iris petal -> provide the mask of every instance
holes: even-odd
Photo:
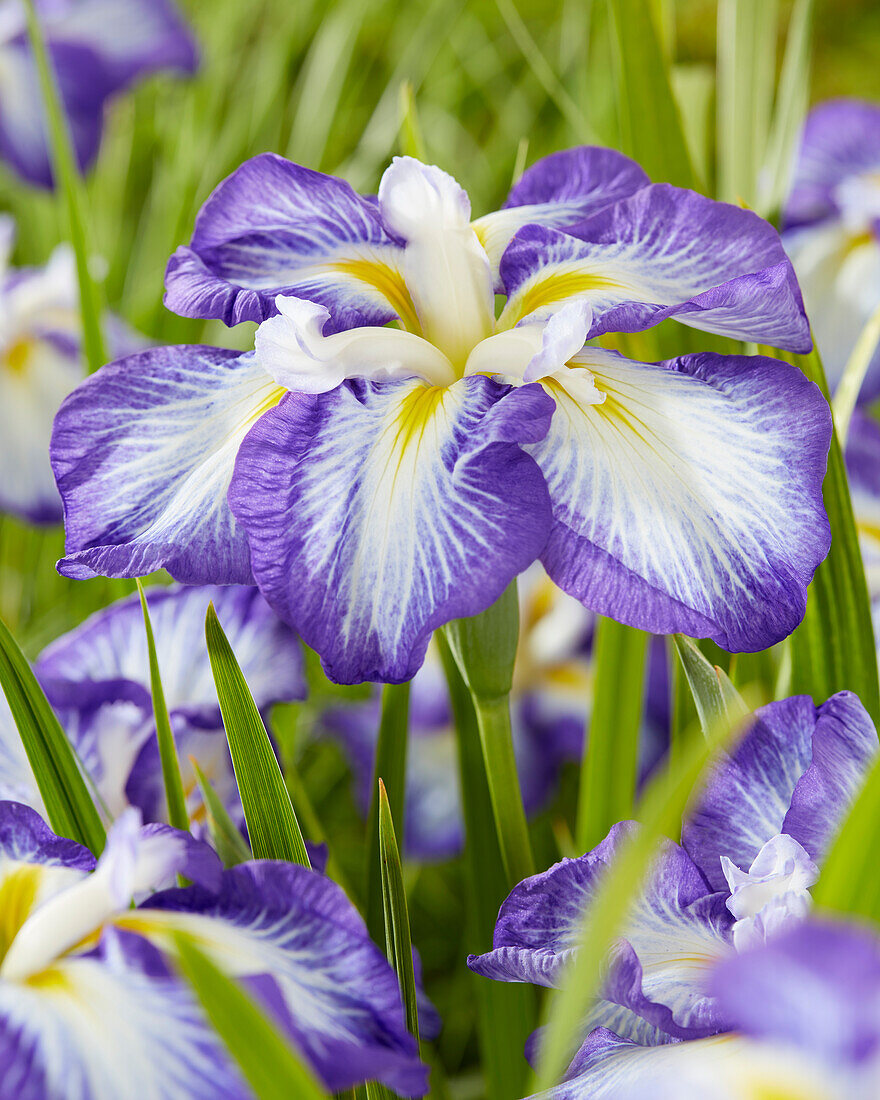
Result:
[[[141,576],[163,566],[176,578],[191,583],[248,583],[251,579],[246,537],[236,524],[225,499],[239,443],[253,423],[284,394],[251,357],[213,348],[189,347],[152,349],[101,368],[67,399],[56,417],[51,455],[58,486],[65,504],[67,554],[58,567],[65,576]]]
[[[536,558],[545,542],[548,518],[546,489],[537,467],[516,445],[517,440],[540,438],[546,428],[551,403],[539,389],[526,387],[509,393],[486,378],[469,378],[441,390],[415,381],[380,383],[347,382],[330,393],[315,396],[292,394],[252,430],[241,447],[230,492],[231,507],[250,538],[255,575],[268,602],[321,654],[330,675],[341,682],[409,679],[420,665],[432,630],[450,619],[477,614],[499,596],[512,578]]]
[[[697,355],[655,365],[636,363],[591,347],[573,361],[587,368],[604,402],[588,404],[559,374],[547,386],[558,406],[546,438],[528,449],[542,469],[550,491],[556,523],[542,560],[554,581],[593,610],[657,633],[679,632],[711,637],[730,650],[760,650],[786,636],[803,617],[808,580],[828,550],[829,532],[820,494],[830,436],[830,413],[819,392],[797,369],[770,359]]]

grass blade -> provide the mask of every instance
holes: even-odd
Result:
[[[163,689],[150,616],[146,596],[139,578],[136,582],[142,609],[148,649],[151,690],[156,731],[165,791],[169,825],[187,832],[190,826],[177,752]]]
[[[368,819],[366,856],[367,888],[365,908],[368,931],[376,943],[383,943],[385,923],[380,842],[379,782],[385,786],[393,819],[402,822],[405,814],[406,766],[408,739],[409,683],[397,685],[385,685],[382,694],[382,709],[374,764],[373,785]]]
[[[679,109],[673,94],[669,68],[658,33],[650,0],[610,0],[612,31],[617,53],[618,92],[623,150],[637,160],[654,181],[671,183],[685,187],[696,187],[696,178],[682,124]]]
[[[210,1022],[237,1064],[258,1100],[328,1100],[328,1095],[280,1031],[277,1025],[240,985],[225,974],[199,949],[191,938],[178,932],[174,939],[179,969],[192,987]]]
[[[597,625],[594,644],[595,684],[593,707],[582,765],[575,841],[578,852],[587,852],[602,839],[612,824],[632,816],[635,797],[638,749],[643,707],[645,669],[649,634],[601,617]]]
[[[0,619],[0,680],[41,794],[50,826],[58,835],[78,841],[97,855],[102,851],[106,840],[104,827],[80,770],[76,755],[24,655],[4,622]]]
[[[239,829],[235,825],[222,801],[194,758],[190,757],[191,762],[206,810],[212,844],[226,867],[250,860],[253,856]]]
[[[90,371],[95,371],[107,361],[101,328],[101,305],[98,291],[89,269],[89,257],[85,229],[83,187],[75,157],[68,121],[64,112],[56,79],[36,10],[34,0],[26,0],[25,7],[29,37],[39,77],[47,119],[50,147],[56,186],[60,186],[66,203],[71,243],[74,249],[79,287],[84,352]]]
[[[548,1024],[540,1056],[538,1091],[551,1087],[565,1070],[579,1041],[578,1025],[599,993],[608,950],[619,931],[649,869],[658,844],[665,837],[676,837],[680,834],[681,820],[694,796],[711,757],[728,741],[732,731],[727,721],[714,725],[707,738],[691,737],[679,760],[649,784],[638,810],[640,829],[621,849],[613,865],[606,874],[584,919],[576,950],[563,987],[551,995],[547,1017]]]
[[[382,873],[382,890],[385,924],[386,954],[397,975],[405,1011],[408,1029],[419,1044],[418,1012],[409,917],[400,858],[389,801],[384,784],[380,778],[378,785],[379,832]]]
[[[272,746],[258,709],[211,603],[206,618],[206,637],[209,656],[254,858],[284,860],[308,867],[310,863],[300,828]]]
[[[717,99],[718,197],[723,200],[754,207],[757,201],[758,175],[767,149],[774,90],[778,0],[719,0],[717,32]]]
[[[825,507],[831,524],[832,542],[828,556],[817,568],[810,586],[805,619],[790,637],[791,669],[790,691],[794,694],[808,694],[820,703],[839,690],[849,689],[857,693],[876,725],[880,723],[880,690],[870,602],[843,455],[836,430],[832,439],[823,491]],[[778,352],[772,353],[796,365],[828,396],[827,383],[818,353],[815,349],[809,356],[795,356]]]

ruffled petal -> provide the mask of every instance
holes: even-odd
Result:
[[[601,209],[630,195],[650,182],[649,177],[636,162],[614,150],[596,146],[580,146],[544,157],[526,170],[512,189],[501,210],[485,215],[474,222],[474,228],[490,259],[496,278],[501,257],[512,236],[526,224],[538,224],[577,233],[577,224]]]
[[[877,735],[866,711],[855,695],[843,691],[818,707],[805,695],[772,703],[756,711],[755,720],[731,754],[715,765],[698,806],[684,826],[681,842],[716,890],[727,887],[721,864],[724,855],[741,868],[749,867],[765,843],[782,831],[794,837],[814,859],[820,859],[828,842],[848,810],[851,799],[877,750]]]
[[[732,919],[724,907],[724,895],[710,894],[704,878],[682,848],[669,843],[664,846],[648,883],[623,928],[623,938],[614,950],[603,992],[605,999],[629,1009],[669,1035],[687,1038],[712,1033],[721,1026],[716,1007],[702,989],[705,976],[718,959],[729,953]],[[557,985],[577,943],[584,916],[607,865],[613,860],[621,841],[634,826],[625,823],[614,826],[602,844],[581,859],[566,860],[518,885],[501,907],[495,931],[493,952],[468,959],[468,966],[479,974],[499,980],[528,981],[542,985]]]
[[[218,186],[199,213],[190,247],[180,247],[170,260],[166,274],[166,306],[184,316],[221,318],[228,326],[247,320],[261,322],[276,312],[275,298],[280,292],[316,302],[330,309],[332,332],[362,325],[382,325],[399,315],[411,331],[418,331],[412,303],[399,271],[403,247],[385,229],[375,203],[358,195],[342,180],[299,166],[268,152],[247,161]]]
[[[558,403],[549,432],[541,442],[527,448],[543,471],[553,502],[555,524],[542,559],[553,581],[593,610],[654,633],[684,632],[693,636],[709,636],[731,651],[764,649],[789,634],[804,615],[807,583],[829,547],[829,531],[821,494],[831,427],[829,410],[818,389],[793,367],[762,357],[689,356],[657,365],[640,364],[590,347],[575,359],[574,388],[560,375],[543,383]],[[605,401],[579,393],[580,376],[588,372]]]
[[[315,396],[291,394],[250,432],[240,451],[230,492],[231,507],[250,538],[255,575],[269,603],[322,657],[329,675],[340,682],[409,680],[421,664],[432,630],[453,618],[472,616],[491,604],[543,548],[550,514],[545,487],[537,467],[515,443],[542,437],[551,408],[542,390],[528,387],[507,392],[486,378],[469,378],[443,390],[418,382],[346,383],[330,393]]]
[[[108,932],[98,956],[59,960],[24,983],[0,982],[0,1094],[20,1100],[39,1100],[62,1096],[69,1100],[97,1100],[131,1095],[134,1082],[138,1100],[176,1100],[184,1096],[199,1100],[247,1100],[250,1094],[185,986],[166,972],[157,974],[150,947],[135,937]]]
[[[164,566],[175,578],[190,583],[250,583],[251,577],[246,538],[228,508],[226,495],[240,441],[263,412],[278,402],[283,392],[248,355],[213,348],[189,346],[151,349],[105,366],[68,396],[56,418],[51,447],[52,464],[65,509],[67,555],[59,564],[59,572],[78,579],[99,575],[128,577],[144,575]]]
[[[175,930],[191,934],[216,963],[233,975],[246,978],[269,1004],[294,1041],[321,1076],[330,1091],[340,1091],[368,1079],[378,1079],[406,1097],[425,1093],[427,1069],[420,1064],[415,1042],[407,1032],[396,977],[379,949],[369,939],[363,922],[337,885],[322,876],[303,867],[270,861],[243,864],[224,873],[222,888],[216,894],[193,887],[153,896],[146,907],[117,916],[116,926],[136,932],[167,948]]]
[[[509,299],[500,321],[509,324],[574,297],[586,297],[594,309],[592,334],[639,331],[672,316],[695,328],[802,352],[811,350],[809,328],[795,274],[775,230],[764,220],[746,210],[664,184],[653,185],[591,217],[577,228],[577,235],[532,225],[518,231],[501,260],[501,274]]]

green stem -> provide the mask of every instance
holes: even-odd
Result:
[[[583,759],[575,840],[579,852],[589,851],[603,838],[613,824],[632,816],[635,799],[639,741],[642,717],[645,671],[649,634],[602,617],[597,624],[595,643],[595,686],[593,710]]]
[[[60,184],[66,203],[70,236],[75,255],[80,297],[84,352],[90,371],[95,371],[107,361],[101,329],[101,305],[97,287],[89,272],[89,257],[86,242],[83,187],[76,160],[68,122],[63,108],[57,83],[33,0],[26,0],[25,7],[29,36],[39,77],[47,118],[51,153],[56,186]]]
[[[400,842],[403,846],[405,802],[405,782],[408,732],[409,684],[385,685],[382,696],[382,709],[375,760],[370,809],[368,818],[365,916],[368,929],[375,942],[382,945],[385,941],[385,925],[382,886],[379,827],[379,779],[384,783],[393,820],[400,824]]]
[[[446,675],[455,725],[465,833],[465,863],[468,891],[467,949],[479,953],[491,943],[498,910],[509,889],[508,879],[503,870],[476,717],[470,694],[442,632],[436,636]],[[478,1005],[479,1039],[488,1100],[507,1100],[524,1094],[526,1067],[522,1057],[524,1043],[535,1025],[537,1010],[535,990],[528,985],[488,981],[471,974],[473,991]]]
[[[485,698],[474,695],[473,700],[493,811],[504,867],[510,887],[536,872],[534,863],[512,742],[509,702],[508,696]]]

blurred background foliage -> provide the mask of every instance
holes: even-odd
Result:
[[[310,167],[345,176],[358,190],[373,192],[391,155],[422,141],[425,158],[453,173],[471,194],[475,215],[497,206],[523,167],[549,152],[579,143],[620,144],[613,39],[606,0],[335,0],[189,0],[183,3],[203,52],[200,71],[190,80],[158,75],[111,104],[99,161],[88,177],[89,236],[107,305],[156,343],[205,342],[247,348],[254,326],[228,330],[221,325],[177,318],[162,306],[163,270],[174,247],[189,240],[197,210],[217,183],[249,156],[271,149]],[[455,1096],[479,1095],[473,976],[459,963],[468,950],[461,864],[406,868],[414,940],[423,957],[428,989],[445,1020],[436,1056],[455,1080]],[[70,582],[56,575],[53,565],[64,544],[61,530],[34,530],[0,516],[0,612],[30,656],[96,609],[133,590],[133,581]],[[358,895],[363,828],[352,798],[347,767],[337,747],[309,736],[328,698],[340,695],[313,667],[313,696],[301,707],[278,708],[274,724],[286,759],[296,761],[293,798],[307,835],[334,837],[334,858]],[[695,166],[709,194],[714,190],[716,4],[710,0],[651,0],[668,55],[674,61],[673,83]],[[880,6],[873,0],[825,0],[816,6],[811,102],[842,95],[880,99]],[[12,212],[18,224],[15,263],[42,263],[66,233],[61,199],[29,189],[0,168],[0,209]],[[537,865],[546,867],[565,850],[563,807],[573,804],[576,783],[565,775],[557,803],[535,823]],[[778,11],[777,69],[780,65],[792,2],[764,0]],[[443,1095],[442,1076],[435,1076],[435,1095]]]

